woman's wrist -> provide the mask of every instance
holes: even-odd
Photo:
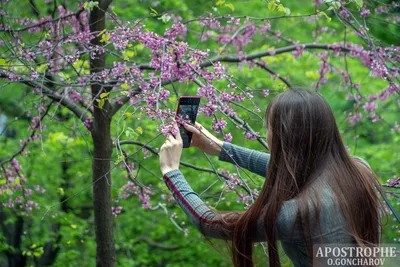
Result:
[[[215,143],[217,144],[216,151],[216,156],[217,156],[219,157],[221,153],[223,144],[224,141],[219,140]]]
[[[179,168],[167,168],[169,169],[164,169],[162,170],[162,174],[163,176],[169,172],[175,170],[179,170]]]

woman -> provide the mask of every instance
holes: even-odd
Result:
[[[267,241],[268,246],[269,266],[280,266],[278,251],[277,240],[281,241],[284,250],[295,266],[312,266],[313,258],[313,244],[339,244],[378,245],[381,238],[380,203],[373,179],[379,184],[378,180],[364,160],[349,156],[343,144],[330,106],[317,92],[301,89],[294,89],[279,94],[271,101],[266,110],[264,120],[267,130],[267,141],[270,154],[244,148],[218,139],[196,122],[197,128],[185,123],[184,128],[193,133],[191,146],[196,147],[209,154],[218,156],[219,160],[234,163],[266,178],[264,185],[258,197],[248,210],[240,212],[220,212],[210,209],[189,186],[179,168],[179,163],[182,151],[182,141],[179,131],[176,137],[170,134],[160,150],[160,166],[165,181],[180,206],[189,217],[192,222],[205,236],[223,239],[232,241],[232,259],[235,266],[253,266],[252,253],[253,243]]]

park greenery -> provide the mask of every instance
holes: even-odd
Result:
[[[1,0],[0,8],[0,266],[231,266],[230,254],[221,240],[206,241],[178,206],[163,180],[159,165],[158,151],[171,128],[179,97],[197,95],[202,97],[198,121],[223,141],[266,152],[266,131],[263,121],[266,106],[275,95],[291,88],[300,87],[318,91],[331,105],[344,141],[350,154],[364,158],[379,177],[391,205],[399,214],[400,136],[400,89],[399,85],[400,59],[400,5],[399,1],[351,0],[297,0],[220,0],[214,1],[152,0],[130,1]],[[242,168],[222,162],[194,148],[183,150],[180,169],[194,190],[212,207],[218,210],[244,210],[251,204],[265,180]],[[400,243],[399,224],[389,209],[384,219],[383,243]],[[262,267],[266,261],[266,245],[256,244],[256,258]],[[291,266],[290,260],[282,253],[282,265]]]

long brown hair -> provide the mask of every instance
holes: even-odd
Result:
[[[320,177],[326,177],[330,187],[335,195],[349,229],[357,245],[376,245],[380,243],[382,228],[379,211],[380,202],[373,180],[380,186],[380,182],[374,173],[359,161],[349,156],[342,141],[333,113],[328,103],[318,93],[308,90],[295,88],[277,95],[269,104],[265,113],[265,122],[268,128],[268,135],[272,135],[270,147],[270,159],[265,182],[261,191],[255,202],[245,212],[231,212],[223,215],[220,223],[221,231],[226,231],[232,238],[231,250],[234,266],[253,266],[253,259],[252,255],[254,242],[251,238],[256,233],[257,221],[263,215],[268,246],[269,266],[281,266],[278,250],[277,238],[277,220],[279,211],[285,201],[296,198],[298,211],[296,223],[303,235],[307,247],[310,263],[312,258],[313,235],[312,230],[311,215],[308,206],[312,189]],[[320,224],[318,216],[321,207],[316,203],[315,210],[318,225]]]

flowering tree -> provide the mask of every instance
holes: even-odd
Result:
[[[116,198],[123,200],[137,195],[145,209],[165,209],[164,205],[151,203],[151,198],[157,191],[148,184],[143,184],[137,179],[141,162],[135,162],[133,155],[145,152],[145,159],[158,152],[154,144],[160,136],[170,132],[178,96],[194,94],[202,97],[199,113],[210,119],[212,130],[227,142],[231,142],[234,134],[228,130],[229,124],[240,130],[246,140],[254,140],[266,148],[263,128],[255,125],[261,122],[266,99],[280,91],[300,85],[311,87],[329,96],[331,87],[339,85],[338,93],[346,95],[344,120],[348,131],[356,128],[355,141],[360,137],[356,132],[360,124],[377,124],[390,130],[394,142],[399,142],[398,110],[400,106],[399,67],[399,47],[390,45],[390,38],[382,39],[374,27],[383,22],[388,32],[397,32],[400,20],[398,13],[400,3],[368,1],[312,1],[305,11],[280,0],[259,1],[265,16],[234,15],[238,8],[234,1],[217,0],[210,9],[195,17],[185,18],[163,8],[158,2],[150,7],[150,15],[132,20],[120,19],[111,7],[112,0],[83,2],[46,0],[37,5],[30,1],[33,16],[20,16],[16,1],[1,1],[0,75],[2,89],[22,84],[26,96],[33,105],[28,139],[21,140],[19,149],[2,155],[1,163],[0,186],[1,212],[4,218],[17,214],[17,218],[29,217],[33,210],[40,210],[45,218],[54,213],[53,205],[44,209],[35,201],[34,194],[46,194],[44,184],[31,184],[18,159],[29,156],[29,145],[34,142],[44,142],[48,118],[59,112],[64,116],[73,116],[80,125],[73,126],[77,132],[80,127],[90,134],[94,220],[96,241],[96,261],[98,266],[114,266],[116,262],[113,219],[125,209],[120,205],[113,205],[111,171],[118,166],[125,170],[127,180]],[[235,192],[242,203],[249,206],[257,195],[257,188],[250,184],[251,176],[242,177],[238,170],[234,172],[200,167],[187,162],[180,162],[183,166],[210,173],[223,180],[228,191]],[[38,266],[53,262],[58,252],[53,242],[39,250],[31,247],[32,254],[24,254],[20,251],[8,252],[16,266],[31,257]],[[306,23],[308,35],[296,40],[296,34],[286,30],[305,31],[292,25],[300,22]],[[263,86],[239,74],[245,70],[254,78],[261,77],[269,80],[268,86]],[[156,124],[158,133],[148,133],[143,125],[136,125],[140,121]],[[74,145],[67,137],[57,136],[56,143],[70,147]],[[311,69],[316,63],[320,67],[315,71],[300,71],[295,75],[291,70],[301,67]],[[400,181],[395,175],[387,183],[387,187],[399,187]],[[147,21],[160,24],[156,31],[145,25]],[[125,148],[131,145],[140,148],[131,153]],[[274,64],[287,62],[286,66],[275,69]],[[58,205],[62,207],[69,198],[63,197]],[[368,75],[365,82],[358,77]]]

